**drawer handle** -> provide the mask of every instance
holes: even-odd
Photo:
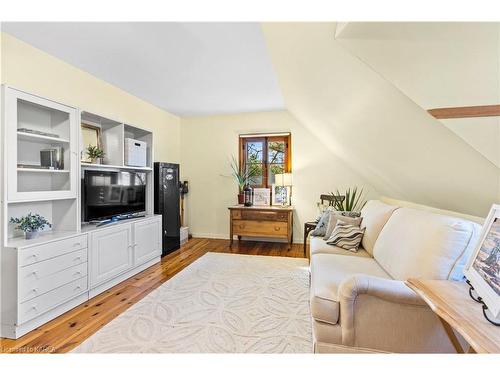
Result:
[[[280,229],[282,228],[278,227],[273,228],[276,230],[274,231],[280,231]]]
[[[32,291],[33,293],[37,293],[37,288],[33,288]]]
[[[75,274],[75,276],[80,275],[82,275],[82,272],[80,271],[76,271],[78,272],[75,272],[74,276]]]
[[[74,247],[81,246],[81,244],[79,241],[78,243],[74,243],[73,246]]]
[[[33,257],[36,261],[38,259],[38,255],[36,254],[32,254],[31,257]]]
[[[32,305],[31,309],[37,311],[38,310],[37,305]]]
[[[81,256],[78,256],[73,260],[77,261],[81,260]]]
[[[36,276],[37,275],[37,271],[36,270],[32,272],[31,275]]]
[[[81,288],[81,287],[79,284],[77,287],[76,286],[74,290],[80,290]]]

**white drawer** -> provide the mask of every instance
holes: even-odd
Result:
[[[47,260],[19,268],[19,280],[21,284],[24,281],[40,280],[46,277],[82,263],[87,262],[88,254],[88,249],[85,248]]]
[[[88,264],[85,262],[50,275],[40,279],[36,277],[36,274],[30,273],[26,275],[20,280],[19,289],[19,301],[23,302],[42,295],[59,287],[81,278],[87,275]]]
[[[24,249],[20,249],[19,254],[19,259],[18,261],[20,266],[24,266],[49,259],[87,247],[87,234],[48,243]]]
[[[19,304],[18,315],[18,324],[21,324],[36,317],[49,310],[58,306],[68,300],[79,295],[87,290],[87,277],[85,277],[67,284],[38,297],[32,299],[26,302]]]

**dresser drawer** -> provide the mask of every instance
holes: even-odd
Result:
[[[286,222],[274,221],[262,221],[240,220],[233,220],[233,235],[252,236],[275,237],[288,237],[288,226]]]
[[[54,308],[68,300],[79,295],[87,290],[87,277],[85,277],[64,285],[45,294],[20,304],[19,303],[18,316],[18,324],[21,324],[36,317],[53,308]]]
[[[249,210],[240,211],[241,219],[246,220],[255,220],[259,221],[263,220],[270,221],[288,221],[288,213],[286,212],[267,211]]]
[[[21,249],[19,252],[19,266],[25,266],[49,259],[87,247],[87,234],[52,242],[37,246],[32,247],[25,249]]]
[[[23,302],[42,295],[64,285],[79,279],[88,275],[87,274],[88,264],[86,262],[49,275],[39,279],[35,273],[30,273],[23,276],[19,281],[19,300]]]

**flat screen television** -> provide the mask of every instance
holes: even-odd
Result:
[[[86,222],[104,220],[109,219],[115,216],[133,214],[145,212],[146,208],[146,172],[124,171],[107,171],[85,170],[82,182],[82,195],[83,221]]]

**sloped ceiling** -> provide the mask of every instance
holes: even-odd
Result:
[[[300,121],[314,132],[343,160],[355,169],[362,177],[371,182],[380,193],[397,198],[471,214],[484,216],[497,197],[499,189],[498,169],[483,156],[437,121],[396,87],[343,47],[335,38],[335,23],[265,23],[263,29],[269,51],[288,110]],[[332,170],[324,173],[336,173]]]
[[[457,22],[453,23],[405,22],[350,22],[336,28],[336,40],[394,85],[421,107],[427,110],[432,108],[500,104],[500,23],[491,23]],[[468,143],[499,168],[500,164],[500,117],[453,119],[440,120],[440,122]]]

